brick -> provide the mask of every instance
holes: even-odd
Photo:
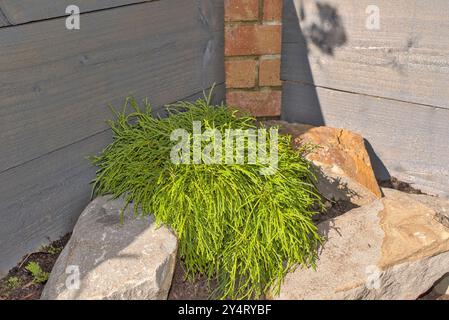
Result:
[[[280,58],[274,59],[260,59],[259,76],[259,86],[278,86],[282,85],[280,78]]]
[[[281,25],[237,25],[233,26],[225,26],[225,56],[253,55],[272,54],[279,54],[281,51]]]
[[[226,97],[226,101],[229,106],[245,112],[247,112],[254,116],[259,117],[264,117],[279,116],[281,111],[281,91],[262,90],[264,91],[233,91],[227,92]]]
[[[225,21],[231,22],[234,21],[253,21],[258,20],[259,12],[259,0],[224,0],[225,10]]]
[[[277,21],[281,22],[282,20],[282,14],[283,0],[264,0],[263,13],[263,20],[266,21]]]
[[[244,60],[230,60],[225,62],[226,86],[228,88],[251,88],[256,85],[257,61],[253,59],[246,59]]]

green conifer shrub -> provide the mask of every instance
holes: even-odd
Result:
[[[298,265],[313,266],[321,240],[311,218],[321,207],[320,198],[314,185],[314,177],[310,164],[304,157],[305,148],[299,151],[292,149],[290,136],[278,135],[278,170],[273,175],[260,175],[261,164],[174,164],[170,159],[170,151],[176,142],[170,140],[171,131],[181,128],[192,134],[192,121],[201,121],[202,129],[215,128],[225,135],[225,129],[256,129],[256,122],[254,118],[238,115],[225,106],[210,106],[210,96],[192,103],[182,102],[168,107],[169,116],[165,118],[153,117],[148,102],[142,110],[134,99],[127,99],[124,110],[115,113],[116,119],[109,122],[113,132],[113,142],[99,155],[93,158],[93,164],[98,167],[97,175],[93,182],[94,195],[111,194],[115,197],[124,196],[127,204],[133,202],[136,216],[139,209],[142,215],[154,214],[157,222],[171,227],[179,239],[179,255],[184,263],[187,276],[192,279],[198,273],[217,281],[218,287],[214,297],[246,299],[262,297],[270,288],[276,293],[287,272]],[[126,106],[132,107],[132,112],[126,113]]]

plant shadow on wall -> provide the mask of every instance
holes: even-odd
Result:
[[[302,98],[300,103],[295,103],[294,108],[293,106],[283,110],[281,117],[288,121],[296,121],[310,124],[318,126],[325,125],[325,120],[321,110],[320,103],[314,81],[313,74],[310,62],[310,52],[317,50],[326,56],[333,57],[336,48],[344,45],[347,41],[347,37],[342,20],[338,13],[337,9],[326,3],[313,1],[291,0],[286,0],[284,4],[283,29],[283,48],[288,54],[283,57],[284,60],[281,68],[285,68],[297,70],[300,74],[298,81],[285,80],[283,88],[283,95],[286,100],[290,96],[296,96],[299,89]],[[287,73],[288,69],[283,69],[282,74]]]
[[[283,68],[294,68],[299,74],[294,76],[295,81],[284,79],[283,94],[284,105],[282,115],[282,120],[299,122],[319,126],[327,125],[318,95],[310,61],[312,54],[316,52],[331,60],[335,55],[335,51],[347,44],[349,37],[345,29],[344,20],[339,14],[338,9],[325,1],[284,0],[283,33],[283,46],[289,53],[288,57],[284,55]],[[387,169],[378,156],[369,142],[365,139],[365,145],[368,151],[370,159],[377,176],[383,180],[388,180],[390,175]],[[320,59],[314,59],[314,68],[320,68]],[[290,70],[282,70],[282,73],[288,73]]]
[[[300,75],[298,81],[301,89],[300,100],[295,106],[284,110],[282,117],[288,121],[296,121],[310,124],[318,126],[325,125],[325,120],[321,108],[313,76],[310,60],[310,52],[317,49],[326,56],[333,56],[336,48],[343,46],[346,42],[347,38],[342,19],[339,15],[337,9],[326,3],[313,1],[291,0],[286,0],[284,4],[283,42],[284,48],[293,53],[283,59],[292,59],[293,61],[283,62],[283,66],[288,65],[293,66],[299,71]],[[284,82],[284,96],[287,100],[292,90],[297,90],[297,86],[295,86],[288,80]],[[295,98],[298,94],[292,94]],[[282,69],[283,73],[287,71]]]
[[[307,39],[311,42],[324,53],[328,55],[333,55],[335,48],[342,46],[346,43],[347,38],[341,17],[339,15],[337,9],[328,4],[317,2],[315,4],[315,12],[309,14],[307,13],[303,3],[300,3],[300,7],[299,18],[304,27],[304,33]]]

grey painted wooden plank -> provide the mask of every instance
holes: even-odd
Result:
[[[66,16],[66,8],[70,5],[76,5],[80,8],[81,14],[84,13],[103,9],[116,7],[130,4],[146,2],[151,0],[0,0],[0,7],[4,12],[10,22],[15,25],[35,21],[58,17]]]
[[[107,126],[104,121],[109,115],[108,104],[121,105],[125,96],[132,94],[139,99],[147,96],[155,106],[179,99],[208,87],[214,82],[224,83],[223,56],[223,3],[218,0],[168,0],[153,2],[111,10],[100,11],[84,16],[80,31],[69,31],[64,28],[64,19],[55,19],[9,28],[0,29],[0,121],[0,172],[8,169],[101,131]]]
[[[413,183],[429,192],[436,193],[449,198],[449,149],[447,145],[449,138],[449,110],[418,105],[357,94],[342,92],[290,82],[285,82],[283,93],[283,111],[282,118],[291,122],[299,122],[345,128],[361,134],[368,140],[377,156],[373,158],[377,176],[383,179],[386,175],[386,169],[394,176]]]
[[[379,0],[374,2],[367,0],[336,0],[320,1],[335,9],[342,22],[346,36],[346,43],[334,49],[333,55],[327,53],[311,42],[310,29],[312,19],[317,21],[316,0],[303,0],[306,18],[299,25],[298,18],[299,0],[285,0],[285,19],[283,31],[283,48],[282,79],[312,83],[318,86],[406,101],[449,109],[449,91],[446,86],[449,81],[449,38],[444,30],[449,30],[449,0],[419,0],[415,1],[403,0]],[[376,4],[380,10],[380,30],[370,30],[366,29],[367,5]],[[324,42],[328,41],[332,44],[333,32],[327,32],[322,37]],[[304,41],[304,34],[308,45]]]
[[[85,158],[99,153],[111,140],[111,130],[107,130],[48,154],[0,174],[0,276],[17,264],[21,257],[28,253],[36,250],[42,245],[48,243],[48,238],[55,240],[71,230],[79,215],[90,200],[91,185],[88,183],[95,177],[95,170]],[[218,104],[224,99],[224,84],[220,84],[214,89],[213,102]],[[183,100],[194,100],[202,97],[203,93],[199,92],[183,98]],[[176,99],[167,102],[174,103]],[[113,118],[111,113],[107,118]]]

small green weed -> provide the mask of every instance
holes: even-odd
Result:
[[[40,284],[44,283],[48,280],[49,274],[49,273],[43,271],[37,262],[31,261],[33,262],[29,262],[25,268],[28,272],[30,272],[33,277],[33,282],[36,284]]]
[[[21,284],[20,279],[18,277],[12,276],[13,277],[9,277],[6,281],[6,287],[10,290],[14,290],[18,288]]]
[[[60,254],[63,249],[62,247],[57,247],[52,245],[48,245],[42,249],[42,251],[52,255]]]

